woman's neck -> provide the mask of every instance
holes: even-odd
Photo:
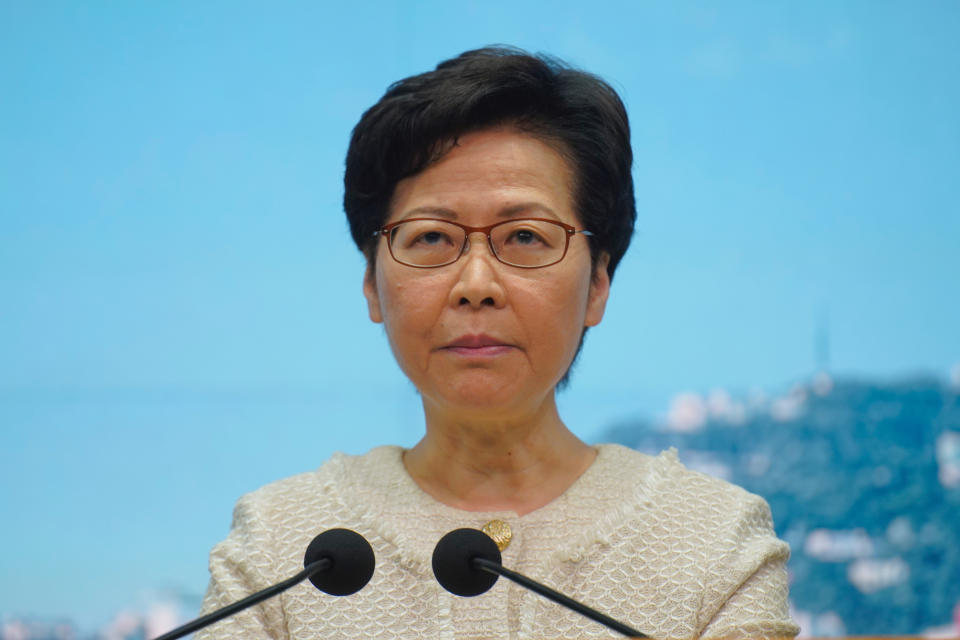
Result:
[[[561,421],[552,397],[536,411],[521,418],[477,421],[461,414],[455,416],[425,405],[427,429],[424,438],[404,455],[404,466],[420,488],[437,500],[452,507],[469,511],[513,511],[522,515],[546,505],[561,495],[590,467],[597,452],[577,438]]]

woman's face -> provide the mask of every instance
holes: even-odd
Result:
[[[582,233],[572,236],[567,254],[558,264],[529,270],[503,264],[495,258],[482,234],[474,233],[464,254],[454,263],[438,268],[416,268],[397,263],[390,255],[385,238],[379,240],[374,268],[367,271],[363,287],[372,321],[384,323],[390,345],[401,368],[420,391],[428,408],[505,419],[538,410],[570,365],[584,327],[596,325],[602,318],[609,288],[605,255],[593,275],[588,244]],[[449,153],[421,173],[400,182],[395,189],[387,223],[415,217],[448,219],[470,226],[483,226],[514,218],[551,218],[580,228],[571,200],[571,172],[564,158],[543,142],[510,129],[498,128],[464,135]]]

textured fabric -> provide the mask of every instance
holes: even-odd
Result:
[[[333,527],[351,528],[368,538],[377,556],[373,580],[357,594],[340,598],[323,594],[307,582],[197,634],[199,640],[226,638],[611,638],[619,635],[504,579],[480,597],[464,598],[447,593],[432,576],[431,555],[437,540],[448,531],[463,527],[479,528],[495,517],[511,524],[514,539],[503,553],[503,565],[528,575],[655,638],[734,637],[785,637],[799,632],[787,612],[786,544],[774,537],[768,505],[762,499],[728,483],[685,469],[672,450],[653,457],[616,445],[600,445],[596,461],[560,498],[522,517],[510,512],[467,512],[438,503],[418,487],[403,467],[400,447],[379,447],[360,457],[337,454],[318,470],[282,480],[243,497],[237,502],[231,533],[210,554],[211,581],[204,602],[204,612],[220,607],[291,576],[301,569],[304,551],[314,535]]]

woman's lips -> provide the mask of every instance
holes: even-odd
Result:
[[[506,345],[491,345],[479,347],[447,347],[443,350],[462,356],[473,357],[490,357],[500,355],[513,349],[513,347]]]
[[[512,345],[508,344],[501,340],[487,335],[479,334],[481,335],[468,335],[462,336],[451,342],[442,349],[461,356],[474,357],[490,357],[500,355],[514,349]]]

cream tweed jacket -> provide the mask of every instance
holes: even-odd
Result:
[[[787,545],[775,537],[768,505],[760,498],[724,481],[685,469],[672,449],[654,458],[618,445],[599,445],[596,461],[564,494],[546,506],[522,516],[509,512],[468,512],[442,505],[423,492],[403,469],[401,447],[379,447],[361,456],[335,455],[318,470],[278,481],[239,499],[228,538],[214,547],[210,557],[211,578],[203,607],[205,613],[292,576],[302,568],[304,550],[315,535],[334,526],[354,529],[370,541],[377,559],[371,583],[354,595],[337,598],[318,591],[307,581],[274,598],[197,633],[197,640],[237,638],[315,639],[336,638],[613,638],[618,634],[501,578],[487,593],[467,599],[447,593],[432,576],[431,555],[437,540],[452,529],[481,526],[496,518],[509,524],[514,536],[503,554],[503,565],[530,576],[657,639],[793,637],[800,631],[788,615]]]

